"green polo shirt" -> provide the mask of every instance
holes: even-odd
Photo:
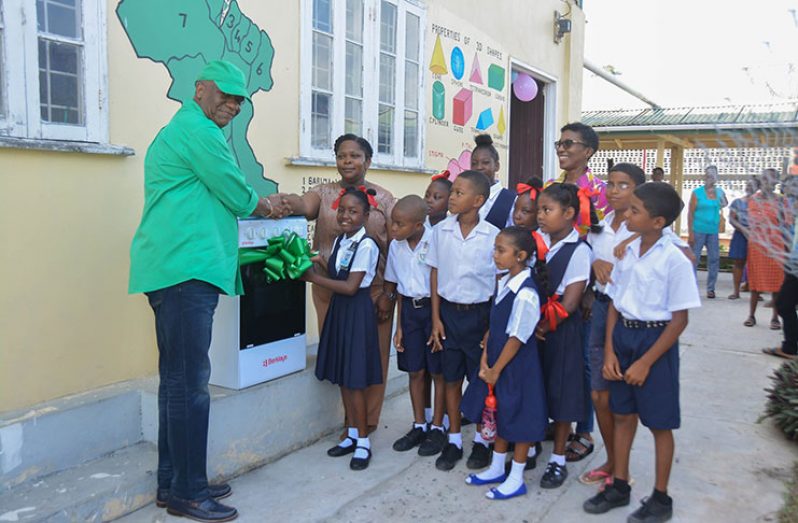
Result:
[[[250,216],[258,203],[258,197],[241,172],[220,128],[204,114],[197,103],[192,100],[185,103],[172,119],[158,134],[148,149],[144,162],[145,202],[141,222],[132,241],[129,293],[153,291],[194,279],[211,283],[229,295],[243,293],[238,260],[238,234],[236,217]]]

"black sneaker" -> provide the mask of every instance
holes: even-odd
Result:
[[[667,505],[651,497],[643,498],[641,507],[627,517],[627,523],[660,523],[671,519],[673,512],[673,503]]]
[[[418,451],[418,456],[433,456],[441,453],[448,442],[447,436],[444,431],[437,429],[431,429],[427,431],[426,436],[419,446]]]
[[[396,451],[405,452],[417,446],[425,439],[426,433],[422,428],[414,427],[410,431],[393,443],[393,449]]]
[[[609,485],[603,490],[583,503],[583,508],[587,513],[596,514],[603,514],[614,508],[629,505],[630,501],[630,492],[623,493],[613,485]]]
[[[435,465],[438,470],[447,471],[453,469],[456,464],[463,456],[463,450],[452,443],[448,443],[443,450],[441,455],[437,459]]]
[[[472,469],[482,469],[486,468],[490,465],[491,453],[488,446],[480,443],[474,442],[471,453],[467,461],[467,468]]]
[[[526,463],[523,471],[533,470],[536,466],[537,457],[542,453],[542,445],[539,441],[535,445],[536,452],[535,456],[531,457],[527,457]],[[510,453],[508,448],[508,453],[510,456],[510,460],[506,462],[505,467],[505,473],[509,475],[511,471],[513,457]]]
[[[540,487],[547,489],[558,488],[563,484],[568,475],[566,466],[557,464],[553,462],[549,462],[540,482]]]

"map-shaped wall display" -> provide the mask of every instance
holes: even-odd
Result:
[[[259,91],[270,91],[273,84],[271,73],[274,51],[269,36],[240,11],[237,0],[190,0],[174,1],[152,0],[120,0],[116,13],[138,57],[145,58],[164,65],[173,80],[166,95],[171,99],[182,103],[193,98],[196,77],[207,62],[218,59],[232,62],[243,71],[247,81],[247,90],[250,96]],[[256,158],[247,137],[247,132],[254,114],[253,103],[246,102],[241,105],[241,113],[222,130],[247,180],[260,196],[277,192],[277,183],[263,177],[264,167]]]

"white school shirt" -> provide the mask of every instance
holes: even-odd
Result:
[[[672,317],[672,312],[701,306],[697,284],[693,271],[693,265],[675,245],[669,237],[663,235],[643,256],[639,256],[641,237],[629,244],[624,258],[616,263],[611,276],[613,283],[608,284],[607,293],[612,299],[615,307],[624,318],[641,321],[669,321]]]
[[[463,238],[457,215],[448,217],[433,228],[433,234],[426,260],[427,264],[438,270],[438,294],[447,301],[463,304],[473,304],[489,301],[495,288],[496,269],[493,259],[494,242],[499,230],[487,221],[480,219],[467,238]]]
[[[567,286],[571,284],[583,281],[589,281],[591,270],[591,249],[585,243],[581,243],[575,250],[567,267],[561,282],[555,293],[562,296]],[[568,243],[575,243],[579,241],[579,232],[574,228],[566,237],[552,246],[550,235],[542,232],[540,234],[549,250],[546,256],[547,264],[560,249],[564,245]]]
[[[426,228],[421,238],[416,246],[415,250],[411,249],[407,240],[391,241],[384,276],[385,281],[396,283],[399,294],[412,298],[421,298],[430,297],[430,277],[431,267],[425,262],[432,237],[432,231]]]
[[[479,210],[478,213],[481,220],[485,220],[495,203],[498,196],[503,188],[502,184],[497,180],[491,185],[489,197]],[[513,205],[510,206],[510,209],[506,220],[505,227],[508,227],[513,225],[512,217],[514,209],[514,204],[516,196],[513,200]]]
[[[379,257],[379,247],[373,239],[368,239],[360,243],[360,244],[350,266],[349,272],[366,272],[359,288],[365,288],[370,286],[376,274],[377,261]],[[340,271],[342,265],[347,251],[353,243],[362,240],[366,234],[366,229],[363,227],[350,238],[348,238],[344,235],[340,242],[340,247],[336,256],[335,265],[336,270]],[[333,251],[338,241],[337,237],[332,246]]]
[[[537,292],[531,288],[521,288],[522,283],[531,276],[531,270],[527,268],[523,270],[514,277],[510,277],[509,273],[500,279],[498,283],[496,301],[498,305],[512,290],[516,295],[505,331],[508,336],[517,338],[524,344],[530,339],[540,319],[540,301]]]

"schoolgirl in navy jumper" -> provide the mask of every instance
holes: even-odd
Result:
[[[568,478],[565,463],[566,444],[572,422],[584,420],[590,403],[589,386],[586,382],[586,365],[583,347],[584,340],[581,307],[582,298],[590,277],[591,254],[588,245],[581,240],[575,226],[582,207],[593,210],[589,199],[580,197],[577,186],[571,184],[553,183],[544,190],[538,199],[538,223],[543,241],[548,249],[546,256],[546,269],[538,274],[543,300],[543,316],[536,329],[538,340],[545,340],[542,350],[543,365],[547,396],[549,416],[554,422],[554,448],[546,470],[541,480],[541,488],[557,488]],[[590,212],[592,228],[598,230],[595,220],[595,212]]]
[[[399,200],[393,208],[391,216],[391,241],[386,265],[384,291],[390,295],[398,294],[397,324],[394,339],[399,369],[408,373],[410,396],[414,420],[411,430],[393,444],[393,449],[401,452],[410,450],[428,440],[428,426],[425,417],[425,393],[427,376],[431,376],[435,383],[435,409],[430,430],[437,433],[430,438],[437,442],[437,452],[429,454],[418,451],[422,455],[434,455],[442,449],[446,439],[443,424],[445,401],[440,352],[432,352],[427,344],[431,333],[432,315],[430,296],[430,267],[425,262],[433,232],[425,227],[424,222],[427,215],[427,205],[418,195],[409,195]]]
[[[538,178],[534,177],[525,183],[520,183],[516,185],[516,191],[517,195],[512,216],[513,224],[531,231],[537,231],[538,227],[537,218],[537,198],[543,187],[543,182]]]
[[[497,404],[497,433],[490,468],[478,474],[469,474],[465,483],[472,485],[501,484],[485,493],[489,499],[506,499],[527,493],[523,475],[527,462],[528,452],[532,444],[544,438],[547,422],[545,390],[534,330],[540,315],[540,300],[529,262],[535,258],[535,243],[529,231],[521,227],[512,226],[502,230],[496,238],[493,258],[498,269],[509,271],[500,280],[490,316],[489,333],[481,358],[479,378],[470,382],[462,400],[462,412],[471,419],[479,419],[488,391],[488,385],[493,385]],[[514,443],[513,459],[509,475],[505,471],[505,458],[510,442]]]
[[[476,147],[472,150],[471,161],[471,169],[483,173],[490,181],[490,191],[485,203],[480,209],[479,214],[480,218],[487,221],[499,229],[514,224],[512,219],[515,195],[512,191],[502,187],[501,183],[496,178],[496,174],[500,168],[499,153],[493,145],[492,138],[487,134],[475,136]]]
[[[337,211],[337,222],[343,233],[335,239],[328,265],[328,277],[311,270],[305,273],[304,279],[334,292],[321,332],[315,372],[318,380],[327,380],[340,386],[346,417],[350,424],[347,437],[327,452],[332,458],[354,453],[349,465],[353,471],[367,468],[372,455],[367,430],[365,388],[383,382],[378,340],[376,312],[368,290],[376,273],[380,250],[375,240],[366,235],[364,225],[368,218],[370,206],[375,206],[374,191],[362,187],[342,189],[340,197],[332,204]]]
[[[480,218],[478,212],[489,195],[490,181],[481,172],[463,171],[454,182],[449,201],[450,216],[434,227],[427,262],[432,268],[430,276],[433,326],[430,341],[434,351],[442,350],[443,373],[445,382],[446,402],[450,425],[448,443],[436,461],[436,468],[450,471],[463,456],[460,409],[463,379],[467,377],[471,381],[476,378],[482,353],[480,345],[488,328],[490,305],[496,282],[496,270],[493,260],[494,239],[500,230]],[[477,469],[487,467],[490,457],[487,443],[477,430],[467,467]]]
[[[688,309],[701,306],[696,280],[692,274],[692,264],[663,232],[679,215],[683,207],[682,199],[669,184],[650,182],[636,188],[626,214],[628,230],[640,234],[627,248],[626,256],[614,265],[607,291],[612,301],[608,311],[603,374],[610,383],[610,407],[614,415],[614,483],[584,503],[582,508],[589,513],[603,513],[613,508],[628,505],[630,501],[629,456],[639,420],[652,431],[655,443],[656,475],[654,491],[627,520],[634,523],[666,521],[672,517],[673,504],[667,490],[674,449],[673,430],[680,427],[679,382],[679,351],[678,338],[688,324]]]

